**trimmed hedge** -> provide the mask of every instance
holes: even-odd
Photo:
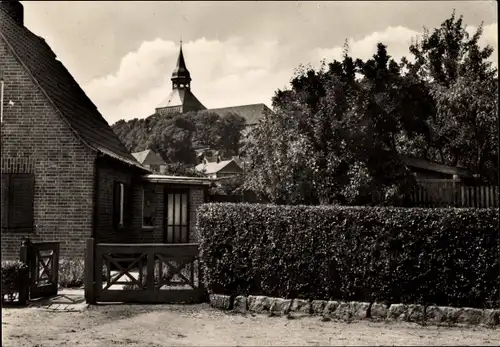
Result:
[[[59,259],[59,269],[58,276],[59,286],[64,288],[81,287],[84,283],[85,267],[84,258],[73,258],[69,259]]]
[[[1,261],[1,285],[2,301],[4,301],[6,295],[8,300],[8,301],[12,302],[14,300],[14,296],[19,294],[21,290],[26,290],[26,288],[28,277],[28,266],[20,261]]]
[[[275,297],[378,302],[389,304],[396,303],[472,307],[499,307],[499,253],[498,209],[438,209],[328,206],[286,206],[247,204],[215,204],[203,204],[198,210],[197,228],[199,233],[201,254],[205,269],[205,284],[210,292],[229,295],[263,295]]]

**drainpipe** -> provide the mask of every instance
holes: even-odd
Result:
[[[0,71],[0,122],[4,123],[3,122],[3,112],[4,94],[4,84],[3,71],[4,70]]]

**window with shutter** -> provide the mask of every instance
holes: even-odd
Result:
[[[10,175],[8,174],[1,174],[1,227],[4,228],[8,228],[9,203],[9,181]]]
[[[2,228],[6,228],[13,231],[32,231],[34,223],[34,174],[25,174],[11,173],[9,174],[2,174]]]

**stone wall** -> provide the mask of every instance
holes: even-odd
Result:
[[[500,309],[485,309],[432,306],[396,304],[389,305],[378,303],[330,301],[321,300],[287,299],[262,296],[241,296],[231,297],[226,295],[210,294],[210,306],[225,310],[231,310],[238,313],[264,313],[276,316],[284,315],[290,318],[296,318],[306,315],[314,315],[322,317],[322,320],[339,320],[348,321],[369,319],[379,321],[400,321],[413,322],[421,324],[446,325],[475,325],[496,326],[500,325]]]

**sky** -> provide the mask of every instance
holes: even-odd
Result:
[[[25,25],[36,34],[44,38],[110,124],[122,119],[144,118],[154,113],[154,109],[165,99],[171,90],[171,74],[176,62],[181,38],[187,66],[192,76],[191,90],[207,108],[214,108],[257,103],[270,104],[276,90],[288,87],[295,70],[300,64],[318,66],[323,58],[327,61],[340,58],[344,42],[348,40],[351,57],[367,59],[375,53],[377,41],[387,45],[389,54],[397,60],[408,55],[408,47],[412,39],[421,34],[424,27],[431,29],[437,27],[455,11],[459,15],[463,15],[469,31],[474,31],[483,21],[484,31],[480,45],[492,45],[495,50],[493,61],[498,67],[497,1],[477,1],[320,1],[245,1],[198,2],[194,1],[108,1],[60,1],[46,2],[24,1]]]

